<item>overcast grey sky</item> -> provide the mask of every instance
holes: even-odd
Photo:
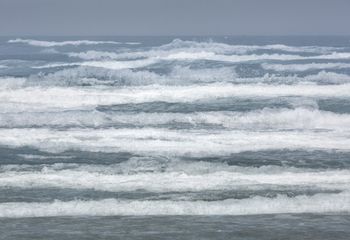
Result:
[[[350,0],[0,0],[0,35],[17,35],[21,36],[28,35],[350,35]]]

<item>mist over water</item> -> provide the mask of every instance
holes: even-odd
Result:
[[[213,224],[225,232],[231,222],[238,222],[234,231],[239,234],[246,225],[268,227],[273,221],[275,228],[283,229],[283,224],[300,221],[313,228],[316,234],[325,233],[344,240],[349,232],[344,226],[349,222],[350,204],[350,43],[348,38],[239,37],[193,38],[150,37],[116,38],[76,38],[0,38],[0,221],[2,226],[10,226],[15,221],[30,224],[32,220],[58,228],[73,221],[77,226],[88,219],[95,223],[90,227],[96,230],[102,224],[107,234],[109,224],[119,224],[123,230],[134,224],[140,234],[145,233],[144,221],[153,221],[153,228],[162,232],[161,222],[171,222],[175,228],[185,223],[201,236]],[[273,239],[266,231],[262,236],[251,235],[252,239]],[[291,229],[279,235],[282,239],[293,234]],[[57,239],[66,237],[63,230]]]

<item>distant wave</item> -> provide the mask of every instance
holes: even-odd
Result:
[[[209,202],[205,201],[177,201],[161,200],[157,201],[127,200],[122,200],[108,199],[96,201],[88,201],[76,200],[67,202],[57,201],[49,203],[28,203],[24,202],[8,203],[0,203],[0,217],[14,218],[33,217],[64,216],[105,216],[128,215],[241,215],[264,214],[289,213],[350,213],[349,192],[337,194],[319,194],[312,196],[299,196],[292,198],[285,196],[279,196],[275,198],[256,197],[248,199],[216,201]]]
[[[261,50],[278,50],[288,52],[297,52],[320,53],[329,53],[337,50],[341,50],[344,48],[337,47],[315,46],[290,46],[282,44],[258,45],[249,45],[233,44],[229,44],[212,41],[187,41],[179,39],[175,39],[169,43],[156,48],[160,50],[183,49],[207,49],[214,52],[219,53],[232,53],[243,54],[254,51]]]
[[[158,60],[154,59],[143,59],[145,60],[124,61],[88,61],[84,62],[64,63],[56,63],[48,64],[40,66],[32,67],[37,69],[46,68],[66,67],[69,66],[83,66],[94,67],[110,69],[114,70],[123,69],[130,69],[143,67],[158,62]]]
[[[194,52],[190,51],[172,51],[160,53],[152,53],[152,51],[143,53],[123,53],[105,52],[91,51],[79,53],[68,53],[69,56],[74,57],[78,57],[87,60],[123,60],[127,59],[130,60],[139,58],[143,58],[157,60],[206,60],[228,62],[234,63],[243,62],[253,61],[274,60],[284,61],[299,60],[322,59],[350,59],[350,53],[335,53],[324,55],[310,56],[306,56],[287,54],[281,54],[277,53],[267,54],[266,53],[260,54],[249,54],[243,55],[229,54],[219,54],[203,49],[203,50]]]
[[[241,55],[233,54],[219,54],[214,51],[210,51],[209,49],[197,50],[195,51],[191,49],[179,49],[181,50],[173,49],[175,50],[163,51],[155,50],[151,50],[143,52],[126,53],[106,52],[95,51],[79,52],[75,52],[67,53],[68,56],[80,58],[86,60],[114,60],[127,59],[148,58],[152,58],[168,60],[174,59],[178,60],[187,59],[196,59],[211,60],[233,62],[238,62],[260,60],[297,60],[305,58],[299,55],[281,54],[239,54]]]
[[[20,38],[16,39],[10,40],[7,42],[12,43],[25,43],[33,46],[46,47],[53,47],[71,45],[75,46],[84,45],[89,45],[108,44],[138,44],[140,43],[134,42],[127,42],[125,43],[113,41],[96,41],[86,40],[66,41],[60,41],[62,42],[54,41],[45,41],[30,39],[23,39]]]
[[[170,59],[175,59],[179,60],[183,59],[190,60],[198,59],[209,60],[234,62],[264,60],[288,60],[311,59],[348,59],[350,56],[348,52],[336,52],[343,50],[342,48],[315,46],[288,46],[279,44],[271,45],[232,45],[209,41],[205,42],[183,41],[175,38],[171,43],[152,48],[132,50],[127,52],[123,51],[122,52],[100,51],[91,50],[84,52],[73,52],[65,53],[69,56],[79,58],[86,60],[118,60],[147,58]],[[280,51],[284,53],[266,53],[267,50]],[[256,54],[257,51],[265,51],[265,53]],[[308,55],[297,55],[302,53],[308,53]]]
[[[262,64],[262,67],[268,70],[283,71],[289,71],[291,72],[302,71],[324,69],[339,69],[350,68],[350,63],[314,63],[294,64],[268,64],[264,63],[266,64]]]
[[[73,53],[69,53],[70,56],[78,57],[88,61],[69,63],[55,64],[51,64],[35,67],[38,68],[45,68],[71,66],[84,66],[97,67],[109,69],[114,69],[137,68],[159,63],[163,62],[180,61],[194,62],[199,61],[209,61],[233,63],[258,62],[265,61],[286,61],[309,60],[339,60],[343,59],[345,60],[350,59],[350,53],[334,53],[325,55],[307,56],[284,54],[265,54],[233,55],[219,54],[205,50],[199,52],[183,51],[179,52],[173,51],[160,54],[155,54],[147,52],[140,55],[143,55],[137,59],[137,53],[121,53],[119,54],[111,52],[107,52],[103,53],[99,52]],[[329,63],[329,65],[309,65],[309,67],[320,69],[329,67],[332,68],[342,68],[347,65],[337,65]],[[262,64],[264,68],[276,69],[281,68],[283,69],[284,65],[272,65]],[[300,69],[306,68],[305,66],[299,67],[296,65],[291,65],[292,68]]]

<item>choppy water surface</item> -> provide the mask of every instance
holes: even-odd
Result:
[[[0,239],[117,239],[211,239],[215,238],[256,239],[349,239],[350,186],[350,38],[295,38],[237,38],[172,38],[168,37],[138,38],[69,38],[0,38]]]

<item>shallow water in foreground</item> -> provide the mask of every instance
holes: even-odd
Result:
[[[145,217],[141,216],[125,217],[70,217],[48,218],[9,219],[9,220],[0,219],[0,230],[3,234],[0,238],[8,240],[17,239],[113,239],[258,239],[262,240],[293,239],[325,239],[330,240],[334,239],[347,240],[350,233],[349,227],[350,219],[349,215],[294,215],[284,214],[282,215],[231,216],[161,216]]]

